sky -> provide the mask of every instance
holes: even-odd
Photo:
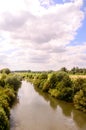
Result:
[[[70,69],[74,67],[85,68],[86,68],[86,0],[33,0],[0,0],[0,69],[5,68],[9,68],[12,70],[30,70],[34,71],[53,70],[57,70],[63,67]]]

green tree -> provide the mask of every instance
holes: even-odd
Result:
[[[5,84],[12,88],[16,91],[17,91],[21,84],[20,78],[17,78],[19,77],[15,75],[11,76],[13,75],[9,76],[5,79]]]
[[[9,121],[3,108],[1,106],[0,108],[0,130],[9,130],[10,129],[9,125]]]
[[[73,98],[75,108],[83,111],[84,112],[86,112],[86,90],[81,90],[79,91],[75,94],[74,99]]]
[[[66,67],[62,67],[61,70],[61,71],[65,72],[69,72],[68,71]]]
[[[10,69],[8,68],[3,68],[5,69],[1,69],[0,72],[2,73],[6,73],[7,74],[11,73]]]
[[[86,79],[80,78],[76,79],[74,82],[74,87],[73,85],[74,89],[74,94],[79,91],[83,89],[84,87],[85,89],[86,83]]]

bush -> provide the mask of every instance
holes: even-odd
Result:
[[[70,102],[72,102],[73,98],[73,92],[72,88],[65,88],[67,87],[64,88],[61,90],[58,98],[65,101]]]
[[[10,109],[10,108],[14,102],[14,101],[16,97],[17,91],[21,84],[20,77],[21,76],[13,75],[14,74],[6,75],[9,73],[5,74],[4,69],[3,74],[0,75],[0,130],[8,130],[10,129],[9,126]]]
[[[5,112],[7,117],[9,118],[10,112],[9,104],[8,104],[7,100],[2,98],[1,96],[0,99],[0,107],[2,107],[3,108]]]
[[[6,68],[5,68],[1,70],[0,71],[2,73],[6,73],[7,74],[11,73],[10,69]]]
[[[5,86],[5,81],[2,79],[0,79],[0,86],[3,87]]]
[[[9,130],[10,129],[9,125],[9,121],[3,108],[1,106],[0,108],[0,130]]]
[[[16,96],[16,93],[13,89],[7,88],[4,90],[4,95],[6,95],[9,105],[10,107],[12,105],[14,100],[15,100]]]
[[[84,89],[86,85],[86,79],[78,78],[78,79],[74,81],[74,94],[82,89]]]
[[[48,77],[49,76],[45,73],[42,73],[39,77],[39,79],[47,79]]]
[[[5,84],[9,86],[15,90],[16,91],[17,91],[21,84],[21,82],[19,78],[17,78],[19,77],[14,75],[12,76],[8,76],[5,80]]]
[[[48,92],[48,90],[49,90],[51,85],[49,80],[47,80],[44,84],[42,88],[43,91]]]
[[[41,79],[40,82],[39,88],[43,89],[43,87],[46,81],[46,79]]]
[[[50,95],[56,98],[58,98],[60,95],[60,91],[59,91],[56,89],[49,89],[49,93],[52,94]]]
[[[33,83],[36,87],[39,87],[40,85],[40,80],[39,79],[35,79]]]
[[[56,74],[52,74],[49,79],[50,84],[50,88],[55,88],[56,86],[57,78]]]
[[[0,86],[3,87],[5,86],[5,80],[7,76],[8,75],[4,73],[0,75]]]
[[[79,93],[78,91],[74,97],[74,101],[73,99],[74,102],[74,105],[76,109],[83,110],[81,111],[86,112],[86,91],[82,90],[79,91]]]
[[[57,75],[57,81],[59,82],[63,80],[64,78],[69,77],[67,73],[65,72],[58,72]]]

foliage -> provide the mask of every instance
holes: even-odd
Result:
[[[70,71],[71,74],[86,74],[86,68],[83,68],[73,67]]]
[[[40,79],[47,79],[48,77],[46,73],[42,73],[39,78]]]
[[[56,86],[57,78],[56,74],[53,73],[53,75],[52,73],[49,79],[50,84],[50,88],[55,88]]]
[[[2,73],[6,73],[7,74],[11,73],[10,69],[9,68],[5,68],[1,70],[0,71]]]
[[[79,91],[79,93],[78,91],[74,97],[74,104],[75,108],[83,111],[84,112],[86,112],[86,91],[82,90]]]
[[[0,130],[9,130],[10,129],[9,126],[9,121],[3,108],[1,106],[0,108]]]
[[[0,86],[3,87],[5,86],[5,81],[2,79],[0,79]]]
[[[48,92],[48,91],[50,88],[51,83],[50,82],[49,80],[46,80],[42,88],[43,91]]]
[[[10,129],[9,126],[10,109],[16,98],[17,91],[21,84],[21,80],[19,76],[12,74],[4,73],[4,71],[1,75],[0,73],[0,130],[8,130]]]
[[[68,72],[67,68],[63,67],[59,70],[61,71],[66,72]]]
[[[56,77],[57,81],[56,79],[55,93],[55,97],[58,97],[56,98],[67,101],[72,101],[73,95],[72,82],[68,75],[65,73],[61,72],[57,74]],[[52,90],[48,92],[52,93],[50,94],[52,95],[53,90]],[[57,96],[56,96],[56,92],[57,92]],[[57,88],[57,91],[56,90]],[[54,94],[53,95],[54,97]]]
[[[79,78],[75,80],[74,83],[74,93],[78,92],[79,91],[84,88],[85,88],[86,84],[86,79]]]
[[[21,83],[19,78],[15,75],[12,76],[7,76],[7,78],[5,80],[5,84],[9,86],[15,90],[16,92],[20,86]]]
[[[69,72],[66,68],[62,68],[61,71],[57,72],[46,73],[42,72],[44,73],[28,73],[29,77],[28,75],[29,81],[30,81],[37,87],[41,89],[43,91],[48,93],[52,96],[58,99],[60,99],[68,102],[72,102],[74,104],[75,108],[83,111],[86,112],[86,79],[84,78],[76,78],[74,79],[70,78],[69,74],[67,73],[70,73],[70,72],[76,74],[74,73],[81,72],[80,69],[76,68],[74,68]]]
[[[9,118],[10,113],[10,109],[9,104],[7,100],[2,97],[4,96],[1,97],[0,95],[0,107],[2,107],[3,108],[5,112],[7,117]]]
[[[56,98],[58,98],[60,94],[60,93],[61,92],[56,89],[49,89],[49,93],[52,94],[50,95]]]

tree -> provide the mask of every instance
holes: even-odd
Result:
[[[4,73],[8,74],[11,73],[10,69],[8,68],[3,68],[5,69],[1,69],[0,72],[0,73]]]
[[[8,76],[5,80],[5,84],[11,87],[13,87],[14,90],[17,91],[21,84],[21,82],[19,78],[17,77],[19,76],[14,75],[12,76]]]
[[[86,112],[86,90],[81,90],[79,91],[75,94],[74,99],[73,98],[75,108],[83,111],[84,112]]]
[[[65,68],[67,67],[63,67],[62,66],[61,71],[66,72],[67,72],[69,71]]]

